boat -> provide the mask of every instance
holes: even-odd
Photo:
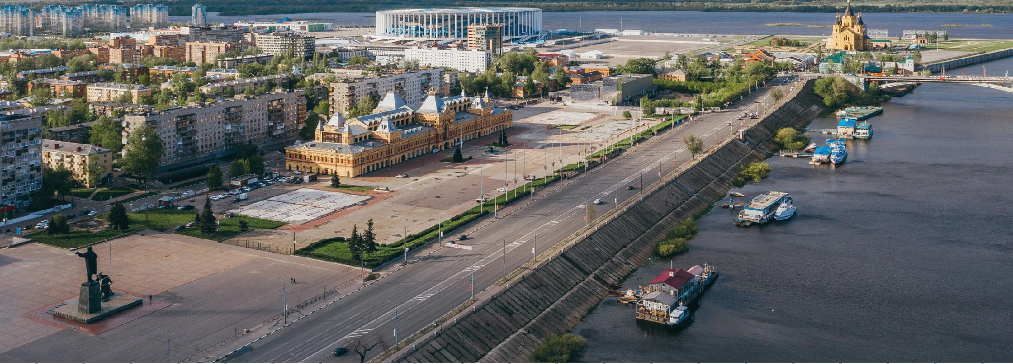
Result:
[[[857,124],[854,133],[853,137],[857,139],[871,139],[873,135],[872,125],[868,122],[862,122]]]
[[[703,266],[697,265],[687,270],[687,271],[701,279],[704,286],[708,286],[712,284],[717,279],[718,273],[716,269],[708,264],[705,263]]]
[[[815,149],[812,156],[812,163],[817,164],[825,163],[829,162],[830,156],[832,152],[832,148],[828,145],[824,145],[816,148]]]
[[[863,106],[861,107],[850,107],[837,111],[836,115],[843,118],[851,118],[859,120],[859,121],[867,119],[880,114],[884,111],[882,107],[875,107]]]
[[[748,226],[754,223],[759,224],[763,224],[773,220],[778,206],[786,201],[790,201],[791,197],[787,193],[783,192],[770,191],[756,197],[747,205],[743,209],[738,215],[737,225],[749,227]]]
[[[668,316],[668,321],[665,323],[669,326],[676,326],[681,325],[687,322],[691,319],[692,315],[690,310],[687,306],[681,305],[671,311]]]
[[[804,152],[810,153],[814,152],[817,147],[817,144],[815,143],[811,143],[806,147],[804,148]]]
[[[739,192],[731,191],[728,194],[733,197],[745,197],[745,195]]]
[[[838,139],[831,144],[828,142],[831,146],[832,150],[830,157],[830,162],[835,165],[841,164],[845,161],[847,157],[847,153],[846,144],[843,139]]]
[[[775,211],[774,217],[776,221],[783,221],[793,217],[796,211],[796,208],[793,204],[792,200],[790,198],[785,201],[781,203]]]

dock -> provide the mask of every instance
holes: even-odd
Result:
[[[880,114],[884,111],[882,107],[861,106],[863,107],[849,107],[838,111],[836,115],[843,118],[849,118],[854,119],[861,121],[872,117]]]
[[[780,158],[781,157],[796,158],[808,158],[812,157],[812,153],[797,152],[791,151],[783,151],[779,153]]]

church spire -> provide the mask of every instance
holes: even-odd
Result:
[[[851,0],[848,0],[846,8],[844,12],[844,16],[854,16],[851,6]]]

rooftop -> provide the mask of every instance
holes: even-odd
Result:
[[[89,144],[83,144],[46,139],[43,139],[42,148],[45,151],[58,151],[71,154],[84,155],[91,155],[109,152],[112,150]]]
[[[694,275],[681,269],[668,269],[663,272],[648,284],[664,284],[676,289],[680,288],[695,277]]]

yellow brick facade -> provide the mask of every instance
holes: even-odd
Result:
[[[322,121],[316,132],[315,140],[295,145],[286,149],[286,170],[351,177],[362,175],[440,150],[452,149],[458,143],[495,133],[512,126],[512,112],[494,109],[487,105],[487,98],[468,99],[464,95],[445,99],[431,94],[419,110],[412,110],[405,106],[390,110],[374,110],[374,114],[350,120],[346,122],[337,114],[325,125]],[[427,108],[427,105],[437,105],[436,109]]]
[[[101,179],[105,177],[112,171],[113,154],[111,150],[87,144],[82,144],[45,139],[42,145],[42,159],[46,169],[54,170],[63,167],[71,172],[73,178],[86,188],[93,188],[99,183],[91,184],[89,180],[89,167],[94,161]]]
[[[827,48],[831,50],[850,51],[864,51],[872,49],[871,39],[867,35],[866,27],[862,19],[861,14],[854,15],[851,8],[850,0],[849,0],[847,6],[843,15],[837,15],[831,37],[828,39]]]

